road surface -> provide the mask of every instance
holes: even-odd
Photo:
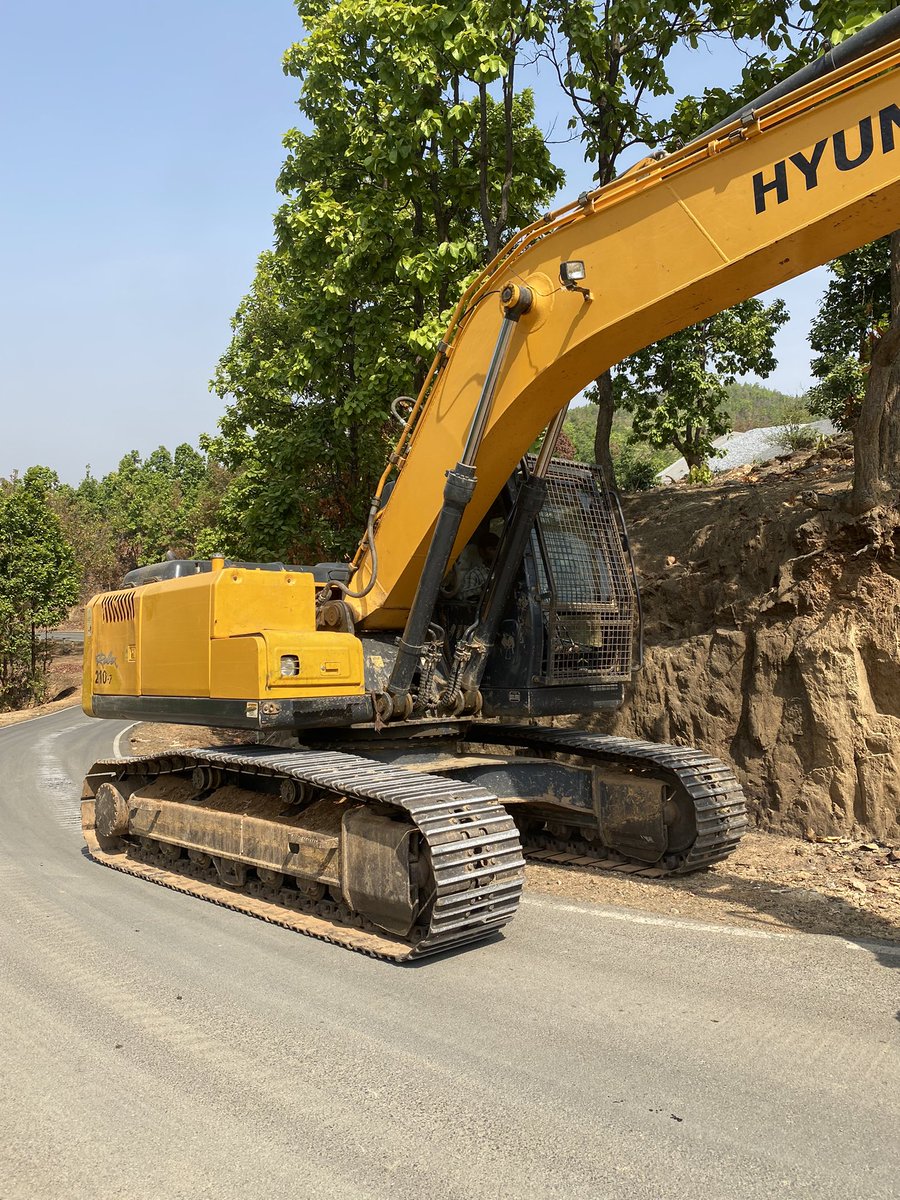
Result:
[[[44,635],[46,640],[55,642],[59,642],[83,645],[84,641],[84,634],[83,630],[45,630]]]
[[[414,967],[389,966],[107,870],[82,856],[78,815],[79,778],[92,759],[108,754],[120,725],[90,721],[73,709],[0,730],[0,896],[0,1199],[5,1200],[216,1197],[544,1198],[751,1200],[776,1196],[878,1199],[900,1195],[900,949],[713,926],[529,898],[504,937],[492,944]]]

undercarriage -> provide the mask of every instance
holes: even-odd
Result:
[[[351,949],[397,962],[424,957],[493,936],[513,917],[522,892],[525,856],[658,877],[705,868],[731,853],[747,825],[743,793],[728,766],[700,751],[547,728],[479,724],[419,739],[377,738],[371,730],[347,731],[339,747],[284,749],[262,746],[239,746],[97,762],[87,776],[81,814],[90,855],[107,866]]]

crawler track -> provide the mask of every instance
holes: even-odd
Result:
[[[93,858],[107,866],[320,939],[376,957],[399,962],[420,958],[490,937],[514,916],[522,889],[524,863],[514,822],[495,796],[481,788],[452,779],[403,770],[351,754],[313,751],[289,752],[244,746],[181,752],[176,755],[106,760],[94,764],[86,779],[82,815],[86,844]],[[184,858],[176,871],[165,859],[125,841],[121,853],[102,850],[94,829],[94,794],[101,783],[131,776],[151,777],[187,772],[206,765],[238,774],[244,786],[252,786],[253,776],[294,780],[321,792],[388,805],[400,810],[420,833],[433,865],[433,895],[408,941],[385,933],[340,903],[308,900],[292,887],[273,888],[251,880],[241,890],[222,885],[214,868],[199,867]]]
[[[731,768],[718,759],[697,749],[578,732],[526,726],[486,725],[477,729],[477,741],[492,745],[508,745],[576,756],[583,760],[614,769],[622,769],[664,780],[678,799],[693,806],[698,834],[692,846],[675,860],[651,864],[583,842],[564,842],[542,835],[529,837],[524,844],[527,858],[564,865],[582,866],[656,878],[705,869],[732,853],[748,826],[744,793]]]

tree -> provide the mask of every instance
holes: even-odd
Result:
[[[785,45],[787,5],[778,0],[750,4],[738,3],[707,5],[676,0],[600,0],[555,0],[550,7],[551,18],[544,51],[574,109],[568,128],[579,131],[588,160],[596,164],[594,178],[601,187],[615,178],[621,156],[635,146],[662,146],[677,136],[697,135],[704,128],[707,115],[698,102],[676,105],[669,116],[658,117],[650,112],[652,99],[674,94],[667,67],[672,51],[680,44],[696,48],[703,39],[718,36],[751,41],[765,34],[773,52]],[[604,373],[587,395],[599,406],[593,457],[611,483],[616,482],[610,443],[615,397],[611,371]]]
[[[810,330],[810,344],[816,353],[811,368],[819,382],[809,391],[810,409],[827,417],[841,428],[853,431],[855,468],[850,502],[851,510],[859,515],[895,498],[900,485],[900,278],[900,234],[895,233],[836,259],[829,267],[832,276]]]
[[[890,238],[884,238],[846,254],[829,265],[830,278],[817,315],[811,324],[809,340],[815,355],[811,364],[812,373],[820,381],[810,391],[808,399],[813,411],[830,419],[842,429],[852,430],[856,423],[865,392],[866,379],[873,349],[891,318]]]
[[[29,467],[22,478],[5,482],[0,493],[0,702],[7,707],[19,707],[43,697],[46,664],[39,645],[38,631],[63,621],[78,595],[78,569],[73,552],[49,500],[58,483],[55,473],[43,466]]]
[[[900,484],[900,267],[900,241],[897,234],[850,253],[832,264],[833,276],[811,331],[811,343],[818,356],[812,370],[820,381],[810,393],[810,404],[843,426],[854,430],[854,476],[850,507],[857,515],[867,512],[895,494]],[[714,120],[836,44],[856,33],[889,10],[861,0],[839,4],[834,0],[823,3],[802,0],[798,6],[778,15],[777,31],[790,55],[779,64],[762,54],[753,56],[735,93],[707,92],[702,100],[688,102],[681,108],[688,127],[693,129],[701,115]]]
[[[473,273],[492,257],[508,232],[535,219],[562,181],[533,122],[532,95],[515,91],[516,66],[523,39],[541,36],[541,21],[530,2],[486,0],[464,5],[413,5],[397,0],[306,0],[297,5],[308,37],[288,50],[284,69],[301,81],[299,108],[309,128],[286,135],[287,158],[277,184],[285,199],[275,217],[275,247],[261,256],[253,284],[234,318],[232,343],[219,363],[213,387],[230,402],[215,449],[239,475],[226,495],[217,532],[223,549],[246,556],[305,558],[344,554],[355,541],[386,454],[391,398],[416,395],[454,302]]]
[[[752,371],[765,377],[775,366],[774,335],[787,319],[787,310],[780,299],[767,307],[757,299],[750,299],[670,336],[628,358],[617,370],[614,382],[617,397],[633,415],[632,440],[643,439],[656,448],[674,445],[693,469],[702,469],[711,453],[713,440],[727,432],[731,425],[725,405],[736,376]]]
[[[802,396],[792,396],[775,389],[753,382],[742,381],[733,383],[728,386],[725,406],[733,429],[741,431],[782,424],[793,414],[806,409],[806,398]]]
[[[896,504],[900,487],[900,233],[894,232],[890,238],[890,299],[889,322],[874,346],[869,360],[866,387],[854,432],[854,454],[855,464],[851,504],[852,510],[860,515],[884,503]]]
[[[845,428],[852,428],[854,441],[854,476],[849,508],[859,516],[889,501],[895,503],[900,482],[900,233],[896,233],[843,256],[830,266],[833,275],[810,333],[810,342],[817,354],[812,371],[820,381],[810,392],[810,404]],[[835,43],[860,30],[889,10],[863,2],[848,6],[832,3],[810,7],[812,29]]]
[[[593,462],[593,447],[597,416],[596,408],[591,405],[585,405],[570,408],[566,417],[564,429],[574,449],[574,456],[579,462]]]
[[[900,479],[900,233],[896,233],[856,252],[856,258],[846,256],[835,265],[835,283],[842,280],[845,285],[840,291],[846,317],[844,336],[845,353],[843,367],[849,417],[858,399],[858,411],[854,425],[854,474],[850,508],[859,516],[888,501],[896,503]],[[864,0],[848,7],[830,3],[814,9],[816,29],[831,28],[831,41],[841,41],[888,11],[883,8],[873,8]],[[814,402],[824,402],[828,391],[833,403],[841,367],[833,362],[830,371],[822,360],[816,364],[827,371]],[[821,334],[821,322],[828,322],[829,287],[813,336]],[[856,337],[856,355],[846,343]],[[859,391],[864,378],[865,385],[860,398]]]
[[[215,522],[222,493],[231,477],[214,455],[206,454],[185,443],[178,446],[173,453],[161,446],[144,459],[136,450],[124,455],[116,469],[97,481],[88,470],[77,488],[63,486],[54,490],[50,499],[82,567],[81,598],[119,586],[123,575],[136,566],[162,559],[169,550],[183,558],[203,551],[207,528]]]

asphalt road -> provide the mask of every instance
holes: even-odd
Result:
[[[83,645],[84,641],[84,634],[83,630],[71,631],[73,630],[47,630],[43,632],[47,641],[71,643],[72,644]]]
[[[107,754],[119,726],[89,721],[73,709],[0,731],[0,1195],[4,1200],[216,1197],[565,1198],[747,1200],[777,1196],[875,1199],[900,1196],[900,951],[825,938],[716,927],[535,898],[526,901],[504,939],[413,968],[386,965],[110,871],[82,856],[78,818],[79,778],[92,759]]]

